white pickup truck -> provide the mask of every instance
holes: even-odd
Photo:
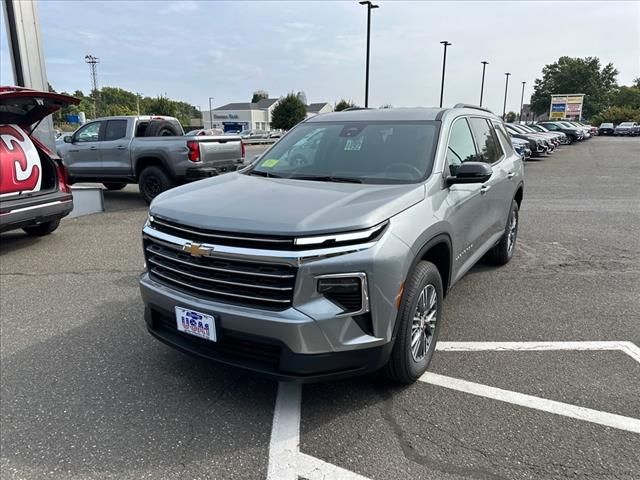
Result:
[[[235,170],[242,164],[244,156],[244,146],[240,137],[227,135],[211,136],[185,136],[182,127],[175,118],[163,116],[121,116],[101,118],[88,122],[71,135],[64,137],[64,142],[58,146],[58,151],[69,171],[71,182],[101,182],[110,190],[119,190],[129,183],[138,183],[141,194],[149,204],[155,196],[179,184],[208,177]]]

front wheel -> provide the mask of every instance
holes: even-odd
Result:
[[[47,235],[51,233],[57,229],[60,223],[60,219],[56,219],[51,221],[28,227],[24,227],[23,230],[29,235],[38,237]]]
[[[398,318],[399,326],[392,352],[386,368],[386,375],[391,379],[400,383],[409,384],[414,382],[424,374],[430,364],[435,348],[442,318],[443,288],[441,276],[436,266],[432,262],[422,261],[417,264],[406,283]]]
[[[495,265],[504,265],[510,261],[513,255],[517,238],[519,219],[519,210],[518,203],[514,200],[513,200],[504,233],[499,242],[490,252],[490,258]]]

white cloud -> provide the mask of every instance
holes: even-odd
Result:
[[[199,6],[198,2],[191,0],[181,0],[177,1],[166,2],[164,8],[160,9],[160,14],[164,15],[173,14],[182,14],[191,13],[199,10]]]

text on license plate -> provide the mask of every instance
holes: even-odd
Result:
[[[175,309],[176,315],[177,329],[188,334],[215,342],[216,340],[215,318],[214,316],[191,310],[176,306]]]

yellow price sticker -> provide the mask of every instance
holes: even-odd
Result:
[[[261,165],[262,167],[271,168],[278,164],[279,163],[279,159],[267,159],[263,161]]]

